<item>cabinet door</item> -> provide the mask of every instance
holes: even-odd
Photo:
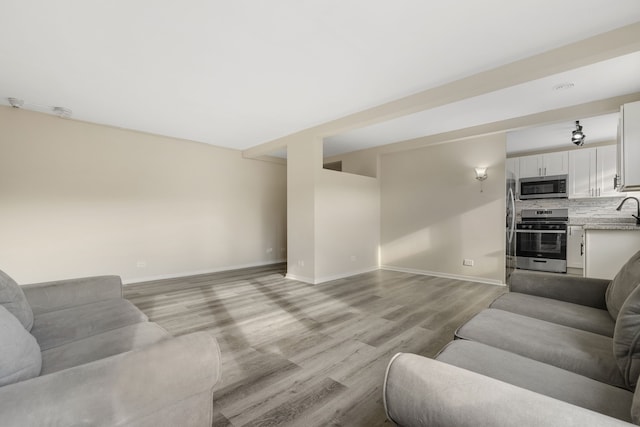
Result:
[[[622,105],[621,112],[621,123],[620,136],[618,140],[619,146],[619,151],[618,153],[620,157],[618,173],[620,177],[621,190],[626,191],[640,191],[640,169],[637,165],[640,158],[640,101]]]
[[[524,156],[519,158],[519,164],[520,178],[532,177],[536,177],[541,176],[542,169],[541,160],[541,156],[534,155],[532,156]]]
[[[585,148],[576,150],[569,151],[568,198],[584,198],[595,197],[595,181],[596,159],[596,148]]]
[[[610,146],[597,147],[596,178],[596,189],[597,195],[602,197],[611,196],[623,196],[623,194],[616,191],[614,187],[614,180],[616,173],[617,150],[615,145]]]
[[[584,232],[582,226],[568,226],[567,247],[567,267],[583,269],[583,249],[582,245]]]
[[[544,176],[548,176],[566,174],[568,173],[568,152],[564,151],[564,152],[549,153],[543,155],[543,163],[542,167]]]
[[[585,232],[585,264],[584,276],[612,280],[621,268],[631,256],[637,252],[640,245],[640,232],[636,231],[622,230],[595,230],[587,229]]]

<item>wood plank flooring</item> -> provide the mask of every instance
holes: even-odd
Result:
[[[385,418],[382,401],[382,384],[386,365],[394,354],[401,351],[432,357],[452,338],[454,330],[507,289],[503,287],[382,270],[316,285],[310,285],[284,278],[286,265],[277,265],[128,285],[124,291],[126,298],[175,336],[196,331],[207,331],[217,339],[221,347],[223,361],[222,376],[214,394],[214,426],[373,426],[392,425]]]

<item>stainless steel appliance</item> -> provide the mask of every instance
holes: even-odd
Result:
[[[515,233],[516,217],[515,199],[516,185],[515,175],[511,172],[507,170],[506,189],[506,216],[505,255],[505,283],[508,287],[510,285],[511,273],[516,269],[516,237]]]
[[[567,198],[567,187],[568,175],[556,175],[552,176],[538,177],[520,178],[520,200],[532,199],[553,198]]]
[[[522,219],[520,223],[516,224],[516,252],[517,258],[516,262],[517,268],[523,269],[554,272],[567,273],[566,250],[568,218],[568,209],[523,209],[521,215]]]

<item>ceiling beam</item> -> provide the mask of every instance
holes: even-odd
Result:
[[[371,108],[267,142],[243,151],[243,156],[250,158],[265,155],[285,147],[291,142],[329,136],[448,104],[468,98],[481,95],[530,81],[635,52],[640,51],[640,22],[620,28],[486,71]]]
[[[327,158],[326,161],[338,160],[346,155],[356,155],[365,151],[374,153],[377,155],[417,149],[440,144],[523,129],[534,126],[546,125],[587,118],[612,113],[619,112],[621,105],[630,102],[640,101],[640,92],[577,105],[484,124],[438,134],[421,137],[352,152]]]

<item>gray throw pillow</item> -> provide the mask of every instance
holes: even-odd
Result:
[[[639,251],[627,261],[608,286],[606,293],[606,306],[613,320],[617,319],[620,310],[626,299],[631,293],[640,283],[640,251]]]
[[[33,325],[34,318],[32,310],[21,287],[9,276],[7,274],[0,270],[0,305],[7,309],[10,312],[19,320],[27,331],[30,331]]]
[[[640,287],[636,287],[626,300],[621,309],[614,329],[613,344],[614,355],[618,366],[627,386],[631,390],[635,390],[640,372]]]
[[[0,305],[0,342],[2,346],[0,353],[0,386],[2,386],[29,379],[38,376],[41,370],[42,361],[40,348],[36,340],[23,326],[14,315]]]

